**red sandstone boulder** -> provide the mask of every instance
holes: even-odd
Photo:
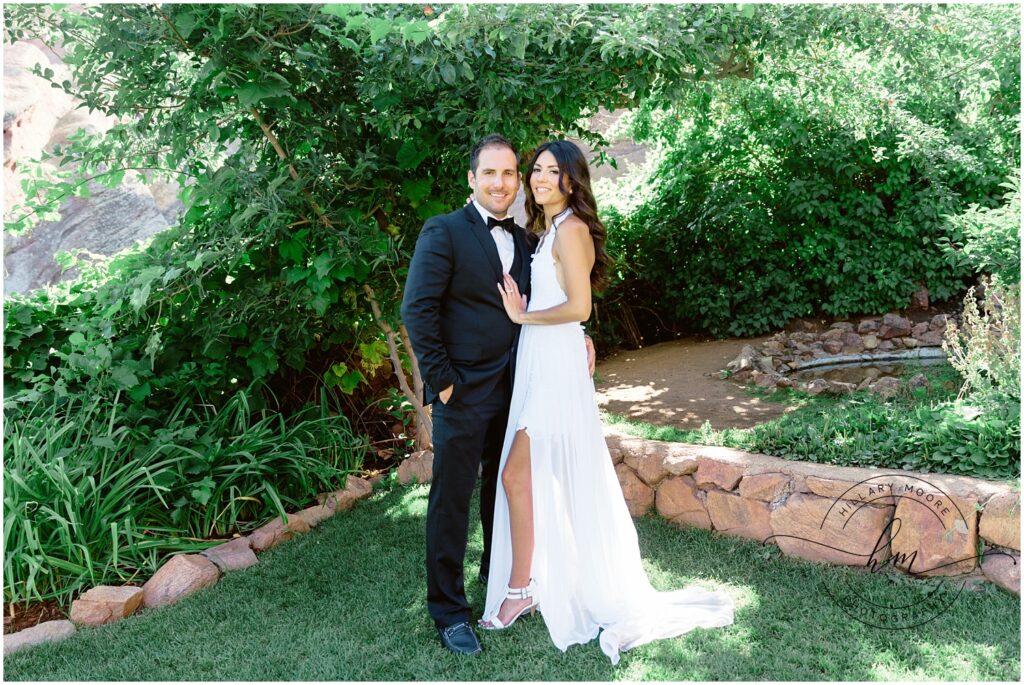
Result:
[[[1020,597],[1020,552],[1006,552],[1006,554],[986,554],[981,563],[981,567],[985,577],[1000,587]],[[992,552],[989,548],[986,552]]]
[[[87,591],[72,603],[70,619],[76,624],[95,626],[114,622],[127,617],[139,609],[143,601],[143,591],[142,587],[126,586],[97,586]]]
[[[342,490],[335,491],[319,497],[320,503],[325,504],[334,508],[336,512],[344,511],[352,507],[355,502],[372,495],[372,486],[368,481],[351,476],[346,479],[346,487]]]
[[[711,529],[711,521],[700,498],[698,489],[693,479],[688,476],[670,477],[663,481],[656,492],[656,508],[659,515],[675,523]]]
[[[977,512],[973,503],[919,487],[913,492],[897,491],[900,495],[894,515],[892,553],[901,557],[895,564],[900,568],[916,574],[932,576],[951,576],[970,572],[977,566],[976,553],[978,537]]]
[[[616,466],[615,470],[622,488],[624,497],[631,516],[635,517],[644,516],[654,503],[654,490],[640,479],[626,464],[622,463]]]
[[[1011,548],[1020,552],[1020,492],[1005,492],[994,496],[987,501],[980,518],[979,533],[983,539],[994,545]]]
[[[739,492],[742,497],[749,500],[753,499],[768,502],[781,501],[791,493],[792,487],[790,476],[782,473],[764,473],[753,475],[744,476],[739,484]]]
[[[147,609],[171,604],[201,589],[216,584],[221,573],[213,562],[198,554],[175,555],[165,564],[143,585],[143,602]]]
[[[250,539],[246,537],[239,537],[203,551],[199,553],[214,563],[221,572],[242,570],[258,563],[257,558],[250,547]]]
[[[23,649],[45,643],[65,639],[76,632],[74,624],[67,620],[56,620],[41,623],[17,632],[3,636],[4,656],[12,654]]]
[[[663,463],[671,448],[669,443],[653,441],[649,441],[642,451],[634,451],[626,453],[623,462],[634,470],[637,475],[649,486],[654,487],[668,474]]]
[[[873,552],[878,563],[888,559],[888,534],[884,531],[890,517],[891,508],[875,507],[842,500],[836,500],[798,493],[793,495],[781,506],[770,513],[771,530],[776,536],[774,540],[785,554],[815,561],[866,567]]]
[[[293,514],[288,517],[287,523],[283,522],[280,518],[276,518],[248,535],[251,549],[256,553],[264,551],[293,538],[297,534],[302,534],[311,530],[309,525],[305,520]]]
[[[769,507],[765,502],[744,499],[740,496],[713,490],[707,492],[707,511],[715,530],[728,534],[741,536],[761,542],[772,535]]]
[[[398,468],[397,477],[398,482],[403,485],[411,483],[427,483],[431,481],[432,477],[432,471],[433,453],[428,450],[423,450],[412,454],[401,462]]]
[[[883,316],[882,322],[878,332],[878,337],[883,340],[901,337],[910,336],[912,329],[912,324],[909,320],[894,313],[888,313]]]
[[[698,486],[715,485],[726,491],[731,491],[737,486],[743,475],[743,466],[726,463],[699,457],[695,480]]]

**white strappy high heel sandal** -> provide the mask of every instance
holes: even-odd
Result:
[[[536,588],[535,581],[531,578],[527,586],[522,588],[516,588],[506,587],[506,599],[521,600],[529,599],[533,601],[521,610],[511,619],[507,625],[502,624],[497,615],[487,621],[479,621],[480,627],[486,630],[502,630],[511,627],[515,622],[519,618],[528,612],[533,615],[539,603],[534,596],[534,592]]]

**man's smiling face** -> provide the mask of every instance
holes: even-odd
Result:
[[[499,219],[505,218],[509,207],[513,204],[520,185],[520,175],[516,162],[516,156],[509,147],[494,145],[480,150],[476,171],[468,172],[468,182],[473,191],[473,197],[488,211]]]

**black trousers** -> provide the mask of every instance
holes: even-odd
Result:
[[[484,543],[481,571],[486,573],[488,569],[499,464],[511,397],[511,383],[507,374],[484,401],[466,405],[455,399],[448,406],[436,400],[432,408],[434,461],[426,520],[427,608],[437,626],[444,627],[470,619],[469,606],[465,595],[464,564],[468,535],[470,501],[482,465],[482,484],[480,502],[480,515],[483,527]]]

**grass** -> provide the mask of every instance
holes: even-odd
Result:
[[[612,414],[604,415],[605,423],[631,434],[649,439],[731,447],[796,460],[838,465],[908,469],[923,473],[949,473],[1012,481],[1020,478],[1020,402],[1004,403],[975,407],[955,399],[961,380],[952,367],[908,367],[905,376],[923,372],[931,383],[932,391],[904,392],[889,401],[865,391],[842,397],[813,396],[801,391],[780,388],[774,394],[748,386],[747,394],[796,406],[796,410],[748,429],[726,428],[718,430],[708,423],[696,430],[680,430],[670,426],[658,426]]]
[[[1020,600],[993,587],[962,594],[945,614],[919,627],[897,631],[880,630],[848,618],[824,592],[848,584],[864,596],[898,607],[907,593],[890,578],[784,558],[774,548],[697,529],[680,529],[652,516],[637,521],[641,547],[651,581],[662,590],[697,582],[732,594],[737,604],[735,624],[724,629],[698,630],[676,639],[659,641],[625,653],[619,667],[612,667],[595,642],[560,652],[550,642],[541,616],[521,620],[509,632],[481,634],[485,652],[477,658],[457,658],[440,648],[425,607],[424,526],[427,486],[382,490],[350,511],[324,522],[313,533],[264,553],[256,567],[225,576],[219,584],[168,608],[148,612],[111,626],[82,630],[68,640],[4,657],[6,680],[551,680],[574,681],[640,680],[1018,680],[1020,675]],[[467,572],[473,578],[482,542],[478,523],[470,537]],[[476,616],[482,608],[484,589],[474,582],[466,588]]]

